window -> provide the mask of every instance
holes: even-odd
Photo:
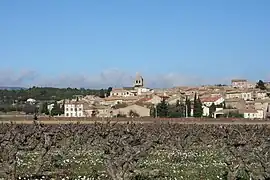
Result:
[[[68,108],[66,108],[66,111],[68,111]]]
[[[73,111],[73,108],[69,109],[72,111]]]
[[[79,112],[78,117],[81,117],[81,113],[80,114]]]
[[[75,108],[75,111],[77,111],[77,108]]]
[[[74,114],[70,113],[70,117],[74,116],[72,115]]]
[[[79,108],[79,111],[83,110],[81,109],[83,108]]]
[[[69,113],[66,113],[67,118],[69,115]]]

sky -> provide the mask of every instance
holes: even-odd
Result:
[[[146,86],[159,87],[166,87],[188,85],[195,85],[219,83],[228,83],[233,78],[245,78],[252,81],[263,80],[270,81],[270,0],[264,0],[158,0],[115,0],[111,1],[97,0],[48,0],[44,1],[30,0],[7,0],[0,3],[0,86],[31,86],[82,87],[98,88],[112,86],[131,86],[137,71],[145,78]]]

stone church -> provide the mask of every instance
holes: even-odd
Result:
[[[145,87],[144,86],[144,80],[142,76],[138,73],[136,73],[136,76],[133,83],[133,87],[129,87],[115,88],[111,91],[110,96],[119,96],[123,97],[134,96],[142,95],[148,92],[150,92],[153,90]]]

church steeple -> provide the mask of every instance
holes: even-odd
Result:
[[[134,87],[143,87],[144,85],[143,79],[141,75],[137,72],[136,75],[136,77],[134,81]]]

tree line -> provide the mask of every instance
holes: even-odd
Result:
[[[35,86],[28,89],[6,90],[7,89],[1,90],[0,91],[0,111],[3,112],[18,111],[33,112],[38,111],[34,105],[30,105],[26,103],[25,103],[27,99],[31,98],[37,100],[38,104],[41,106],[45,103],[54,103],[57,101],[65,99],[70,99],[75,98],[73,97],[77,95],[81,96],[92,95],[98,96],[102,98],[109,96],[111,91],[112,91],[112,87],[110,87],[106,89],[102,89],[98,90],[99,89],[71,88],[64,88],[42,87],[35,87]],[[59,113],[58,109],[57,111],[56,109],[57,114]],[[43,112],[46,113],[45,109]],[[59,109],[59,107],[56,108]]]
[[[9,90],[0,90],[0,103],[3,104],[11,104],[18,101],[18,102],[25,101],[29,98],[32,98],[39,101],[52,101],[56,100],[56,101],[64,99],[72,99],[74,95],[80,95],[84,96],[89,95],[93,95],[103,97],[101,98],[108,96],[112,90],[112,86],[107,89],[99,89],[71,88],[64,88],[44,87],[34,87],[36,86],[27,89]]]

